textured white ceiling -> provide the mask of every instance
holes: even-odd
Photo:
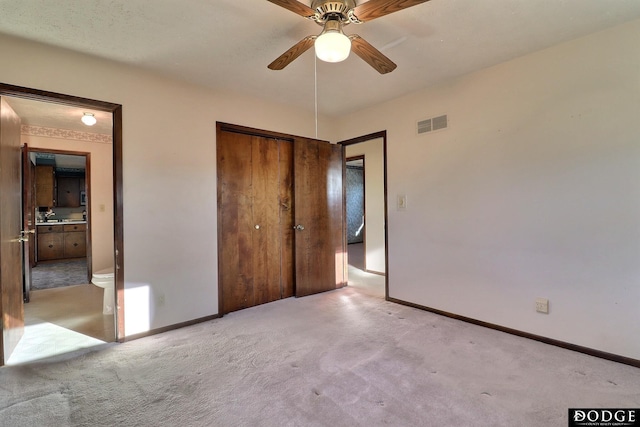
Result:
[[[316,24],[264,0],[0,0],[0,32],[67,48],[142,67],[213,88],[268,98],[312,111],[314,107],[314,56],[312,48],[282,71],[267,70],[269,63],[306,35],[318,34],[321,28]],[[432,0],[426,3],[359,25],[349,25],[344,29],[347,34],[358,33],[399,65],[391,74],[380,75],[354,54],[340,64],[317,63],[318,106],[321,113],[332,116],[348,113],[565,41],[640,18],[640,0]]]

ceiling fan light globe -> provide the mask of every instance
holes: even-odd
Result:
[[[348,58],[351,48],[351,41],[347,36],[340,32],[335,32],[325,32],[319,36],[315,41],[315,48],[316,56],[322,61],[335,63],[343,61]]]

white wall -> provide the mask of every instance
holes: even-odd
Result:
[[[4,59],[0,79],[4,83],[123,104],[124,248],[125,285],[125,333],[129,335],[218,313],[216,202],[216,121],[230,122],[247,126],[304,136],[315,135],[314,113],[244,96],[231,96],[156,75],[134,68],[96,58],[0,35],[0,57]],[[320,116],[320,130],[329,130],[326,119]],[[320,133],[319,139],[332,139],[332,135]]]
[[[365,155],[365,239],[365,267],[369,271],[385,274],[384,204],[384,173],[383,150],[383,138],[378,138],[364,142],[345,146],[346,158]]]
[[[98,271],[113,266],[114,253],[113,226],[113,182],[112,144],[75,140],[68,140],[43,136],[29,135],[22,134],[22,142],[28,144],[29,148],[37,148],[83,152],[90,152],[91,166],[91,197],[89,201],[91,209],[92,263],[92,271]],[[105,206],[104,212],[99,209],[100,204]]]
[[[637,42],[640,38],[640,20],[531,54],[343,118],[340,123],[339,139],[346,139],[385,129],[389,132],[387,149],[389,201],[401,193],[407,194],[407,211],[389,210],[389,284],[391,297],[512,328],[640,360],[640,169],[640,55]],[[448,130],[420,136],[415,133],[416,120],[446,112],[451,122]],[[535,297],[550,298],[550,314],[535,313]]]

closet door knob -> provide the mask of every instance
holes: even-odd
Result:
[[[260,225],[258,224],[256,224],[255,227],[256,230],[259,230],[260,229]]]
[[[299,224],[298,225],[293,227],[295,230],[301,231],[305,229],[305,227],[303,225]]]

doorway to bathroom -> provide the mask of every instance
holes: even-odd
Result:
[[[31,268],[31,281],[25,285],[24,302],[29,303],[32,291],[87,284],[90,282],[91,272],[92,227],[88,223],[87,194],[91,194],[91,153],[71,151],[34,148],[33,145],[41,145],[43,141],[33,139],[29,133],[33,130],[26,126],[23,130],[22,140],[30,140],[22,148],[27,150],[28,165],[23,168],[24,181],[31,184],[31,190],[26,196],[31,200],[24,200],[25,209],[32,209],[36,224],[35,230],[29,252],[29,264],[24,268]]]
[[[24,245],[22,301],[23,323],[23,334],[9,355],[4,351],[4,364],[19,364],[117,340],[123,336],[122,304],[109,314],[104,314],[104,294],[123,287],[121,282],[109,290],[91,284],[91,273],[115,266],[116,248],[122,248],[122,221],[115,221],[122,212],[121,183],[121,106],[0,84],[0,95],[10,94],[15,96],[1,96],[21,120],[19,139],[27,153],[23,158],[24,233],[32,240]],[[103,126],[81,127],[68,120],[79,120],[87,111]],[[45,166],[43,175],[52,175],[47,182],[38,182],[36,171],[37,166]],[[51,198],[45,201],[35,199],[42,188]],[[33,201],[28,202],[30,192]]]

